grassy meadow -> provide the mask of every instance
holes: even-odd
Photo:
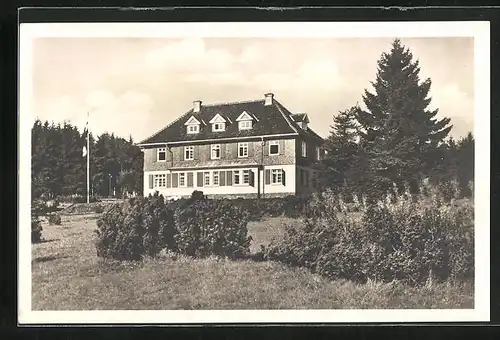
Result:
[[[473,282],[448,282],[418,287],[410,287],[398,282],[388,283],[369,282],[365,284],[356,284],[346,280],[331,281],[301,268],[292,268],[273,262],[261,262],[250,259],[233,261],[214,258],[195,259],[167,254],[140,262],[116,262],[97,258],[94,242],[97,214],[62,215],[62,225],[49,225],[45,220],[42,225],[44,242],[32,245],[32,310],[45,310],[186,309],[352,309],[473,308]],[[261,244],[267,244],[272,237],[279,237],[283,230],[283,224],[299,222],[289,218],[277,217],[249,223],[248,228],[253,240],[250,248],[253,253],[259,250]]]

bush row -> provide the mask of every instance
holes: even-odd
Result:
[[[464,278],[473,276],[474,261],[473,226],[473,204],[456,205],[451,202],[442,202],[429,205],[424,199],[412,197],[408,192],[397,196],[388,196],[386,200],[371,204],[361,205],[360,213],[355,216],[347,213],[346,206],[339,198],[327,192],[312,199],[310,211],[300,227],[287,226],[283,239],[274,240],[266,247],[261,247],[265,259],[278,261],[294,266],[304,266],[320,274],[333,279],[343,278],[362,282],[368,279],[387,282],[394,280],[404,281],[410,284],[421,284],[433,279],[440,281],[450,278]]]
[[[213,255],[236,258],[248,253],[251,238],[247,234],[248,213],[227,200],[207,200],[198,192],[194,192],[191,199],[179,201],[174,204],[165,202],[165,198],[157,193],[144,198],[132,198],[123,203],[113,205],[104,212],[97,222],[97,256],[122,260],[138,260],[146,256],[155,256],[163,249],[188,255],[200,257]]]

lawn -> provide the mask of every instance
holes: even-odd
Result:
[[[290,268],[280,264],[269,262],[219,260],[214,258],[198,259],[164,257],[146,260],[140,263],[119,263],[101,260],[96,255],[93,242],[97,214],[62,216],[62,226],[43,224],[43,236],[46,241],[32,246],[32,310],[88,310],[123,309],[334,309],[387,308],[473,308],[473,286],[471,282],[435,284],[429,287],[413,288],[398,283],[386,284],[370,282],[361,286],[348,281],[330,281],[302,269]],[[253,253],[274,236],[280,237],[283,222],[296,223],[293,219],[272,218],[259,222],[250,222],[249,231],[253,238],[251,249]]]

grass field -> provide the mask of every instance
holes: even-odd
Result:
[[[473,308],[473,282],[436,284],[426,287],[414,288],[398,283],[386,284],[370,282],[361,286],[347,281],[329,281],[303,269],[289,268],[280,264],[268,262],[218,260],[214,258],[200,259],[162,257],[157,259],[149,259],[139,263],[120,263],[100,260],[96,255],[93,241],[97,215],[62,215],[62,226],[43,224],[43,237],[46,241],[32,246],[32,310],[154,309],[307,309],[416,308]],[[283,222],[295,223],[292,219],[273,218],[258,222],[250,222],[249,231],[253,238],[251,249],[254,253],[260,245],[269,242],[271,237],[281,235]]]

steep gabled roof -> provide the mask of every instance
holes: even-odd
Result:
[[[199,112],[193,113],[192,109],[150,137],[137,144],[144,145],[162,143],[216,139],[287,134],[299,134],[304,136],[323,139],[311,131],[303,131],[292,118],[292,114],[278,102],[275,99],[271,105],[264,105],[264,100],[254,100],[252,101],[238,102],[209,105],[202,105]],[[226,127],[225,131],[215,132],[208,126],[200,126],[200,132],[195,134],[187,134],[185,123],[193,116],[200,122],[209,122],[218,114],[226,119]],[[256,121],[251,129],[239,131],[237,119],[244,111],[250,114]]]

